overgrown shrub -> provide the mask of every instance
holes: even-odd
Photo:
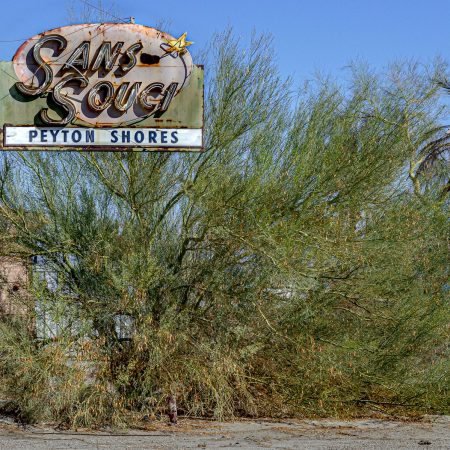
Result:
[[[292,84],[279,79],[266,39],[255,39],[245,51],[229,32],[215,41],[205,61],[207,71],[205,153],[199,154],[130,153],[11,153],[1,155],[0,208],[3,252],[11,241],[26,255],[42,255],[58,282],[52,291],[36,283],[32,289],[35,297],[49,306],[60,326],[58,341],[35,340],[24,327],[5,322],[0,327],[2,389],[24,420],[54,420],[73,426],[121,425],[141,415],[162,413],[168,393],[176,393],[180,410],[187,415],[216,417],[362,415],[378,410],[412,414],[449,412],[448,243],[448,137],[442,124],[446,116],[435,80],[446,75],[442,62],[427,68],[417,64],[394,65],[380,76],[355,67],[349,85],[341,88],[325,78],[293,95]],[[123,341],[117,328],[118,316],[131,318],[131,341]]]

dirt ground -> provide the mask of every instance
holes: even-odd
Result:
[[[23,449],[180,449],[198,448],[287,449],[417,449],[450,449],[450,417],[429,417],[419,422],[408,422],[372,419],[345,421],[323,420],[288,420],[284,421],[262,420],[249,420],[226,423],[222,423],[194,420],[181,420],[177,426],[171,427],[163,423],[147,425],[148,430],[132,430],[125,432],[72,432],[56,431],[52,428],[43,426],[22,428],[5,420],[0,420],[0,449],[10,450]]]

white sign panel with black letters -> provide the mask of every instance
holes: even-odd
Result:
[[[167,129],[145,128],[118,128],[114,129],[102,128],[86,128],[82,127],[74,128],[48,127],[25,127],[5,126],[4,133],[4,146],[25,147],[62,147],[66,146],[73,147],[93,147],[98,146],[123,147],[176,148],[202,148],[202,129]]]

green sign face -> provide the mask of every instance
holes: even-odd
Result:
[[[203,67],[194,65],[186,48],[190,43],[186,41],[186,34],[177,39],[155,29],[133,24],[87,24],[64,27],[43,33],[30,39],[19,48],[12,62],[0,62],[0,123],[4,125],[0,149],[105,150],[144,150],[201,151],[203,139]]]

